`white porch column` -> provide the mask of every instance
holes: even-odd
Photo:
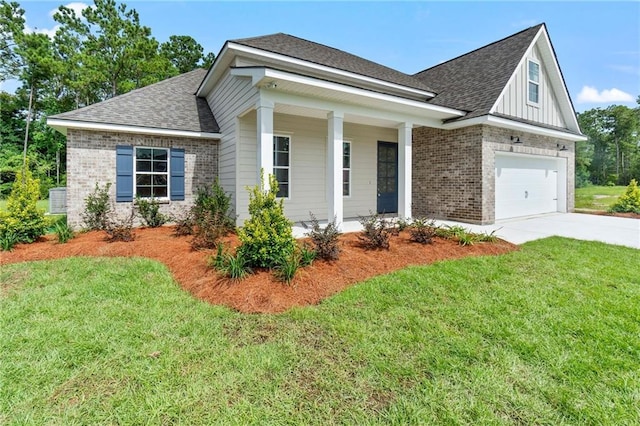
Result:
[[[402,218],[411,218],[412,197],[412,123],[404,122],[398,128],[398,216]]]
[[[261,97],[256,104],[257,144],[257,183],[260,184],[261,170],[263,171],[264,183],[263,190],[268,191],[270,187],[269,182],[269,175],[273,174],[273,115],[274,103]]]
[[[327,190],[328,220],[330,221],[335,218],[337,227],[342,230],[343,222],[343,199],[342,180],[343,158],[343,113],[334,111],[328,114],[327,163]]]

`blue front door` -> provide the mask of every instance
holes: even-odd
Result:
[[[382,142],[378,142],[377,159],[377,212],[381,214],[388,213],[397,213],[398,209],[398,146],[396,143]]]

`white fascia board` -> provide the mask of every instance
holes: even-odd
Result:
[[[320,71],[352,79],[409,93],[416,95],[424,96],[431,99],[437,95],[432,92],[413,88],[373,78],[327,66],[309,62],[304,60],[297,59],[284,55],[266,51],[259,49],[233,43],[229,43],[229,48],[239,52],[262,57],[269,59],[283,62],[298,66],[307,68],[314,71]]]
[[[228,50],[228,44],[225,44],[217,57],[205,76],[197,90],[195,94],[198,97],[206,97],[206,96],[210,90],[210,85],[213,85],[217,79],[214,76],[219,73],[220,68],[226,66],[220,65],[226,61],[226,57]]]
[[[490,115],[483,116],[470,119],[457,121],[450,123],[444,124],[443,128],[449,130],[461,128],[476,125],[492,125],[497,127],[530,133],[572,141],[585,141],[589,138],[583,135],[578,135],[561,131],[533,125]]]
[[[387,102],[421,109],[423,110],[436,112],[451,116],[448,118],[460,117],[465,116],[465,112],[450,108],[430,104],[422,102],[354,87],[332,82],[272,69],[260,67],[258,68],[235,68],[231,69],[231,74],[237,76],[250,77],[254,86],[258,86],[264,79],[281,80],[349,94],[366,97]]]
[[[97,131],[115,132],[167,136],[209,139],[219,139],[222,137],[221,133],[196,132],[191,131],[153,128],[123,125],[88,122],[56,119],[48,118],[47,125],[57,130],[66,135],[66,129],[92,130]]]

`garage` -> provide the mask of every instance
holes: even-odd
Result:
[[[561,211],[566,211],[566,158],[500,153],[495,156],[495,219],[498,220]]]

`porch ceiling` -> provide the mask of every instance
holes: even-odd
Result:
[[[299,116],[326,120],[330,110],[312,108],[287,104],[275,103],[274,112],[277,113]],[[397,127],[401,122],[382,118],[346,113],[344,115],[344,122],[352,123],[371,126],[384,127]]]

